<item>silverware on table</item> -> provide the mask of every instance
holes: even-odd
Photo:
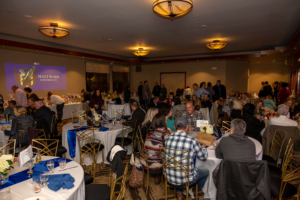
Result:
[[[75,166],[73,167],[68,168],[61,170],[58,171],[63,171],[74,168],[78,167],[79,166]]]

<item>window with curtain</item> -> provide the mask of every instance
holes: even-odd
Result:
[[[113,66],[112,78],[113,80],[113,91],[117,91],[119,93],[123,93],[121,92],[125,91],[126,87],[129,86],[129,67],[117,66]]]
[[[104,91],[108,92],[109,88],[107,87],[109,86],[108,81],[108,74],[104,73],[88,73],[87,71],[86,76],[86,90],[90,92],[92,92],[96,89],[100,89],[101,92],[105,92]]]

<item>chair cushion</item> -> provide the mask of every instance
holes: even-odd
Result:
[[[275,176],[270,176],[270,185],[271,193],[272,197],[279,198],[279,195],[281,183],[281,179],[279,178],[273,177]],[[292,185],[289,183],[287,183],[284,191],[282,196],[283,198],[287,198],[292,196],[296,194],[297,193],[297,189]]]
[[[263,155],[262,161],[263,160],[264,160],[268,162],[268,165],[275,166],[273,167],[278,167],[276,166],[277,164],[277,163],[271,156]]]
[[[105,184],[93,184],[85,186],[85,200],[110,200],[110,188]]]
[[[185,190],[186,188],[186,184],[181,185],[177,185],[171,184],[171,183],[167,181],[167,184],[171,187],[178,189]],[[195,181],[197,182],[191,183],[189,184],[189,188],[193,187],[200,181]]]
[[[101,143],[95,143],[97,144],[91,143],[89,143],[85,145],[82,147],[83,152],[84,151],[91,151],[91,149],[90,148],[95,145],[96,150],[97,152],[100,144]],[[99,150],[100,151],[104,149],[104,145],[102,143]]]
[[[281,169],[277,168],[279,167],[273,167],[275,166],[268,165],[270,177],[273,176],[271,177],[279,178],[280,179],[282,175],[282,173]]]
[[[89,173],[84,173],[84,177],[85,185],[87,185],[93,183],[93,179],[92,175],[88,174]]]
[[[131,144],[132,142],[133,141],[129,138],[124,138],[124,141],[123,146],[127,146]],[[120,145],[121,147],[121,137],[117,138],[116,137],[115,145]]]
[[[163,173],[163,169],[159,170],[153,170],[149,169],[149,174],[152,175],[158,175]]]
[[[67,152],[67,149],[66,148],[62,146],[58,146],[57,152],[56,155],[62,157],[60,156]],[[51,151],[53,152],[52,153],[54,154],[55,153],[55,149]]]

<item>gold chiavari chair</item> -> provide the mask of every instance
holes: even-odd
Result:
[[[94,200],[96,196],[98,200],[108,200],[106,199],[115,200],[120,200],[124,199],[124,197],[126,189],[126,177],[128,170],[128,165],[127,163],[125,167],[124,173],[123,175],[116,179],[113,178],[114,173],[110,172],[109,179],[110,180],[109,185],[105,184],[93,184],[85,186],[85,200]],[[119,191],[114,191],[117,185],[121,186]],[[117,197],[115,196],[113,195],[117,195]]]
[[[125,114],[125,110],[123,109],[114,109],[113,112],[113,118],[118,118],[116,119],[122,118]]]
[[[87,117],[86,111],[84,110],[80,110],[82,111],[72,111],[71,115],[72,113],[72,122],[76,121],[80,121],[86,119]]]
[[[97,163],[98,155],[99,152],[102,151],[103,167],[104,165],[104,153],[103,148],[104,150],[104,145],[102,145],[100,140],[96,139],[95,140],[94,131],[87,130],[81,131],[79,130],[81,129],[75,129],[79,146],[80,158],[80,165],[83,165],[85,159],[88,158],[92,158],[93,162],[93,182],[95,182],[96,172]]]
[[[35,154],[39,151],[41,155],[50,156],[56,156],[57,154],[58,145],[59,141],[55,139],[33,139],[32,141],[32,145],[33,153]]]
[[[29,145],[27,144],[23,144],[23,137],[28,136],[28,128],[30,127],[34,127],[35,123],[34,124],[34,120],[30,121],[18,122],[18,137],[19,141],[18,141],[20,149],[20,151],[22,150],[22,146],[26,147]]]
[[[15,150],[16,140],[14,139],[10,139],[12,140],[1,140],[0,143],[4,144],[6,145],[3,145],[0,149],[0,156],[4,155],[5,154],[13,154],[11,155],[15,156]],[[12,153],[9,152],[13,151],[12,152]]]
[[[123,122],[122,127],[122,136],[117,138],[115,144],[118,144],[122,146],[122,147],[127,146],[131,144],[132,144],[132,149],[134,152],[134,144],[135,132],[137,120],[133,120],[135,121],[129,121]],[[132,136],[128,136],[131,132],[132,134]],[[131,139],[129,138],[132,137]]]
[[[223,121],[222,123],[222,127],[225,131],[225,133],[229,133],[231,128],[231,122],[229,121]]]
[[[182,115],[185,111],[186,110],[176,110],[175,118],[176,117],[181,117]]]
[[[196,186],[196,199],[198,199],[198,181],[192,184],[190,184],[189,179],[189,172],[190,172],[189,168],[190,162],[189,157],[190,159],[190,154],[189,150],[180,150],[167,148],[163,146],[160,146],[160,152],[163,165],[163,170],[165,186],[165,200],[169,199],[168,198],[167,196],[168,192],[167,189],[168,184],[169,186],[174,188],[174,194],[176,199],[176,188],[179,189],[186,190],[187,194],[186,196],[186,200],[188,200],[188,192],[190,187]],[[183,173],[185,177],[185,184],[181,185],[175,185],[168,182],[167,171],[171,170],[175,170],[174,169],[178,172]],[[176,156],[172,156],[167,152],[175,152]],[[185,159],[180,157],[184,155]],[[186,163],[187,164],[182,164],[182,163]]]
[[[263,156],[263,160],[265,160],[269,163],[267,164],[270,165],[278,167],[280,155],[281,155],[282,148],[284,143],[287,136],[287,133],[279,129],[276,129],[273,137],[271,146],[270,150],[270,154],[269,156],[265,155]],[[276,160],[276,162],[274,158],[273,159],[273,154],[275,149],[278,149],[279,151],[278,156]]]

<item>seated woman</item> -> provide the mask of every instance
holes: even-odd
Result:
[[[167,130],[168,128],[169,132],[171,132],[175,131],[175,122],[173,117],[172,116],[173,112],[172,111],[172,107],[169,105],[165,105],[162,109],[161,114],[163,114],[165,116],[166,120]]]
[[[262,116],[263,112],[262,108],[263,106],[263,101],[262,100],[258,100],[254,105],[255,106],[254,115],[255,116],[257,117],[258,115],[261,116]]]
[[[179,117],[180,114],[181,117],[181,115],[186,109],[186,107],[184,103],[181,103],[181,100],[179,98],[175,98],[174,103],[175,104],[172,109],[172,111],[173,115],[172,113],[173,118]],[[178,116],[176,116],[176,112],[177,114]],[[178,114],[177,112],[178,109]]]
[[[285,103],[289,108],[289,112],[287,116],[290,119],[297,119],[299,116],[299,109],[296,108],[295,104],[294,99],[289,97],[289,99],[288,97]]]
[[[264,105],[264,107],[268,107],[270,110],[274,110],[274,108],[276,108],[275,102],[273,100],[271,95],[267,95],[266,98],[263,103]]]
[[[260,120],[261,118],[261,116],[257,116],[257,117],[254,116],[254,112],[255,108],[253,104],[247,103],[243,108],[243,115],[242,119],[246,122],[246,131],[245,135],[253,138],[257,140],[261,143],[262,143],[262,138],[260,133],[265,127],[265,122]]]
[[[218,94],[215,94],[212,98],[213,103],[212,104],[214,110],[215,124],[218,126],[222,125],[222,117],[224,117],[224,113],[221,108],[223,105],[224,107],[224,101],[223,103],[222,98],[220,98],[219,99]]]
[[[233,103],[233,107],[230,117],[234,119],[237,118],[241,118],[242,116],[241,112],[242,114],[243,102],[240,100],[235,100]]]
[[[238,100],[242,97],[239,96],[241,96],[239,92],[237,90],[234,95],[230,100],[230,102],[235,102],[233,101]]]
[[[14,109],[14,115],[16,116],[12,121],[12,126],[10,131],[8,130],[3,126],[2,127],[2,131],[4,131],[4,134],[8,136],[12,136],[12,139],[16,139],[16,148],[18,144],[19,146],[19,133],[20,133],[26,129],[26,132],[28,127],[35,127],[35,122],[32,116],[26,116],[27,111],[26,110],[24,107],[20,106],[16,106]],[[28,134],[24,134],[21,141],[22,145],[23,146],[27,146],[29,141],[29,139]],[[19,122],[23,124],[21,124],[19,126]]]
[[[193,104],[195,107],[196,102],[198,98],[197,95],[193,95],[192,98]]]
[[[104,103],[104,101],[103,101],[101,93],[99,89],[95,89],[95,90],[92,97],[91,98],[89,103],[89,107],[91,108],[95,108],[95,109],[98,114],[102,114],[102,110],[101,108]]]
[[[158,108],[152,107],[153,108],[149,108],[147,112],[144,120],[141,125],[141,131],[142,137],[145,143],[146,136],[148,132],[148,130],[151,124],[152,124],[153,118],[157,113],[158,115]]]
[[[167,101],[167,105],[168,105],[172,106],[172,102],[174,102],[174,95],[173,94],[169,94]]]
[[[169,133],[166,127],[166,122],[165,116],[161,114],[158,114],[154,116],[152,123],[149,128],[149,131],[147,135],[145,143],[145,147],[147,152],[148,164],[146,167],[146,163],[143,157],[141,157],[141,163],[145,169],[147,167],[151,170],[161,171],[162,169],[162,162],[159,147],[161,145],[163,145],[165,136]],[[155,184],[159,184],[160,182],[160,174],[157,174],[155,180]]]

